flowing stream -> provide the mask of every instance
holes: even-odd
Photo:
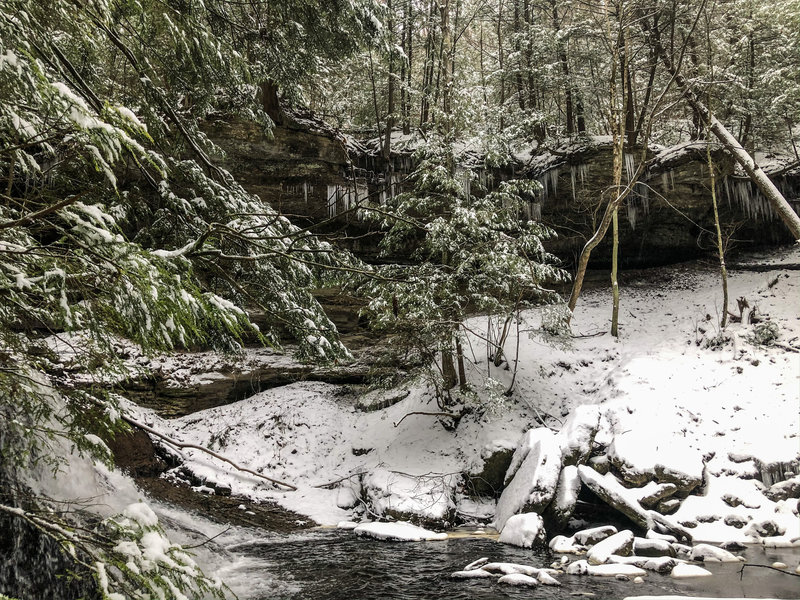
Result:
[[[608,578],[560,575],[561,587],[538,586],[536,590],[499,584],[495,579],[453,580],[449,574],[484,556],[495,562],[515,562],[539,567],[547,566],[561,557],[546,551],[532,551],[500,543],[490,537],[458,535],[442,542],[402,543],[384,542],[355,536],[351,531],[317,529],[291,534],[276,534],[245,528],[231,528],[197,550],[208,571],[217,573],[242,600],[343,600],[426,599],[471,600],[580,597],[615,600],[629,596],[652,595],[676,595],[797,599],[800,595],[800,579],[768,569],[747,567],[741,577],[741,563],[712,563],[703,565],[714,573],[713,577],[679,580],[649,572],[642,584]],[[769,565],[776,561],[785,562],[792,573],[800,560],[800,549],[766,549],[753,547],[741,553],[749,563]],[[195,519],[190,522],[195,531],[187,540],[211,533]],[[168,519],[168,525],[187,531],[184,519]],[[217,532],[225,529],[215,524]]]

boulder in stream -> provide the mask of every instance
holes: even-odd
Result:
[[[633,549],[634,537],[633,533],[629,530],[623,530],[595,544],[587,553],[587,559],[589,563],[597,565],[606,563],[611,555],[626,556],[631,555]]]
[[[543,520],[541,516],[536,513],[524,513],[511,516],[506,522],[500,535],[499,542],[519,546],[525,548],[531,548],[537,546],[544,546],[547,542],[547,538]]]
[[[555,436],[549,429],[539,429],[537,435],[538,439],[526,455],[519,468],[504,490],[498,502],[495,517],[495,527],[501,532],[510,516],[523,512],[535,512],[541,514],[550,503],[555,495],[561,469],[561,449]]]

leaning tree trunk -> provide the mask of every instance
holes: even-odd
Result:
[[[794,239],[800,241],[800,217],[792,208],[774,184],[739,142],[710,112],[688,80],[679,73],[676,66],[663,47],[655,29],[651,30],[647,24],[646,20],[642,20],[643,26],[652,46],[680,90],[684,98],[691,107],[706,123],[711,131],[720,141],[742,167],[749,177],[758,187],[769,203],[772,208],[789,229]]]

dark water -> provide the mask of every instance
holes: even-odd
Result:
[[[429,599],[474,600],[583,597],[614,600],[637,595],[688,595],[713,597],[800,598],[800,579],[761,568],[747,568],[740,577],[741,563],[705,565],[715,576],[689,580],[676,580],[650,572],[642,584],[606,578],[560,575],[561,587],[539,586],[535,589],[498,584],[495,579],[453,580],[448,575],[480,557],[488,557],[491,561],[514,562],[540,567],[549,565],[558,558],[548,552],[526,550],[502,544],[487,538],[457,538],[439,542],[413,543],[392,543],[360,538],[347,531],[316,531],[309,534],[289,536],[237,545],[229,550],[235,556],[250,563],[247,572],[238,572],[236,590],[242,600],[322,599],[327,600]],[[761,549],[750,549],[744,553],[748,562],[767,564],[780,560],[788,564],[792,572],[800,557],[798,550],[765,551]],[[270,584],[258,572],[262,569],[269,572]]]

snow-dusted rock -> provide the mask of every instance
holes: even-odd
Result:
[[[348,530],[352,530],[358,527],[359,523],[351,521],[341,521],[336,525],[337,529]]]
[[[643,495],[639,498],[639,502],[644,508],[651,509],[656,508],[661,502],[674,494],[678,489],[676,485],[672,483],[662,483],[650,482],[639,491]]]
[[[658,502],[655,508],[656,511],[664,515],[668,515],[672,514],[677,511],[681,504],[681,501],[677,498],[670,498],[664,499]]]
[[[552,538],[549,543],[549,547],[553,553],[562,553],[581,554],[585,549],[585,547],[576,543],[574,537],[568,537],[561,535],[557,535]]]
[[[688,447],[682,438],[665,439],[663,435],[655,435],[646,427],[617,434],[608,449],[609,459],[625,481],[639,487],[652,480],[675,484],[679,490],[686,493],[690,492],[702,483],[704,466],[702,453],[696,449]]]
[[[489,559],[486,557],[482,557],[472,562],[465,566],[463,570],[467,571],[472,570],[478,569],[489,562]]]
[[[593,492],[605,502],[626,516],[639,526],[644,528],[653,529],[653,524],[651,518],[632,495],[631,491],[623,487],[617,479],[610,473],[603,476],[590,468],[582,465],[577,468],[582,481]]]
[[[641,556],[655,557],[664,556],[675,556],[676,552],[670,543],[663,539],[647,539],[635,536],[633,550],[634,554]]]
[[[523,574],[532,577],[537,577],[541,569],[535,567],[515,563],[495,562],[489,562],[480,568],[487,572],[507,575],[512,574]]]
[[[588,464],[590,467],[602,475],[604,475],[609,472],[610,468],[610,462],[607,455],[603,454],[604,455],[595,456],[589,459]]]
[[[641,567],[647,570],[652,571],[665,575],[671,573],[674,568],[678,563],[677,559],[665,556],[655,557],[649,558]]]
[[[529,430],[524,434],[522,439],[513,454],[504,478],[504,484],[507,485],[513,478],[530,452],[541,439],[552,437],[554,433],[548,428],[542,427]]]
[[[672,578],[680,579],[698,577],[703,577],[712,576],[711,572],[699,566],[683,563],[679,563],[673,568],[670,574]]]
[[[692,548],[690,556],[691,560],[698,561],[736,562],[740,560],[729,551],[707,544],[698,544]]]
[[[450,577],[454,579],[467,579],[488,578],[492,578],[496,575],[479,568],[478,569],[466,570],[458,571],[451,573]]]
[[[499,542],[527,548],[537,546],[542,546],[547,543],[546,534],[542,517],[536,513],[524,513],[511,516],[506,522],[499,537]]]
[[[446,540],[448,536],[444,533],[433,532],[406,522],[379,523],[374,522],[357,525],[353,530],[356,535],[390,541],[433,541]]]
[[[755,538],[762,538],[780,536],[784,535],[786,532],[785,528],[774,520],[770,519],[764,520],[752,523],[746,530],[745,533]]]
[[[592,546],[609,537],[617,533],[618,531],[615,526],[602,526],[583,530],[576,532],[573,536],[574,540],[579,544],[586,546]]]
[[[497,504],[495,526],[501,532],[506,522],[512,515],[523,512],[536,512],[541,514],[554,497],[561,469],[561,449],[553,433],[548,429],[536,429],[538,439],[528,453],[517,471],[503,492]]]
[[[574,408],[559,432],[558,437],[562,449],[564,465],[576,465],[585,461],[591,452],[594,439],[599,427],[600,417],[600,409],[598,405],[581,405]]]
[[[505,477],[517,445],[507,440],[494,440],[482,448],[480,455],[481,462],[473,467],[468,476],[469,494],[475,496],[489,496],[493,498],[502,490],[505,484]]]
[[[678,539],[674,536],[669,534],[666,534],[651,530],[648,530],[646,533],[645,538],[649,540],[661,540],[669,542],[670,544],[677,543]]]
[[[539,583],[538,579],[522,574],[510,574],[502,576],[498,579],[498,583],[516,586],[523,586],[534,587],[540,584]]]
[[[582,485],[576,465],[568,465],[562,468],[559,478],[554,499],[546,510],[545,517],[548,526],[560,530],[567,524],[573,513],[577,504],[578,495]]]
[[[606,563],[611,555],[628,556],[631,554],[633,548],[634,536],[630,530],[623,530],[599,542],[590,549],[587,554],[587,559],[590,564],[598,565]]]
[[[545,585],[554,586],[559,586],[562,584],[547,572],[544,570],[540,570],[539,574],[538,574],[537,578],[541,584]]]
[[[792,498],[800,498],[800,476],[795,476],[795,477],[776,483],[769,487],[765,494],[769,499],[775,501],[786,500]]]
[[[567,565],[565,572],[570,575],[584,575],[588,574],[589,565],[586,560],[578,560]]]
[[[592,565],[583,559],[572,563],[566,568],[566,573],[576,575],[588,575],[604,577],[615,577],[619,575],[623,575],[628,577],[645,576],[646,571],[634,565],[622,564],[614,564]]]

